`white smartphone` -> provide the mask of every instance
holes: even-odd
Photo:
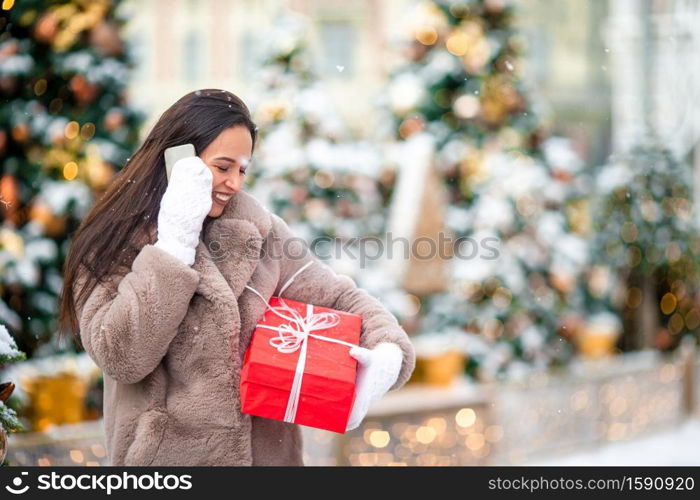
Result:
[[[185,144],[183,145],[167,148],[164,153],[166,170],[167,179],[169,183],[173,166],[179,159],[196,156],[195,150],[193,144]]]

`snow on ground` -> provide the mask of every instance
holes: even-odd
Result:
[[[683,422],[675,429],[657,433],[652,435],[625,442],[612,443],[592,450],[564,455],[541,457],[522,465],[543,466],[655,466],[661,465],[674,466],[700,466],[700,418]]]

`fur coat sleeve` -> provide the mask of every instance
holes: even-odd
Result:
[[[274,294],[279,294],[280,290],[295,273],[310,261],[314,263],[294,277],[293,281],[280,296],[359,315],[363,317],[360,346],[370,349],[382,342],[393,342],[401,348],[403,355],[403,362],[397,381],[390,389],[398,389],[408,380],[415,366],[415,351],[406,333],[401,327],[395,317],[377,299],[358,287],[351,278],[337,274],[328,266],[317,259],[299,237],[294,236],[285,222],[276,215],[272,215],[272,250],[281,261],[279,285]]]
[[[80,319],[80,336],[84,348],[105,374],[119,382],[130,384],[140,381],[156,368],[167,351],[180,323],[186,315],[189,303],[199,282],[199,273],[166,252],[151,245],[146,245],[133,262],[131,271],[124,275],[115,274],[107,282],[98,284],[77,314]],[[73,290],[80,290],[84,281],[79,278]]]

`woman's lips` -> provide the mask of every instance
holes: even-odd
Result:
[[[232,196],[232,194],[222,193],[213,192],[212,194],[212,198],[215,203],[221,206],[225,206],[228,202]]]

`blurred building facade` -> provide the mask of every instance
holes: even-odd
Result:
[[[313,0],[214,0],[203,2],[188,0],[148,0],[144,2],[127,2],[131,20],[126,33],[133,43],[138,65],[130,92],[135,103],[144,107],[150,116],[146,130],[160,113],[187,91],[205,87],[225,87],[245,97],[255,86],[254,46],[282,9],[287,8],[308,15],[311,21],[310,39],[317,71],[351,125],[361,134],[372,124],[367,120],[375,106],[375,98],[385,85],[393,64],[401,55],[397,48],[399,40],[406,36],[405,15],[416,2],[409,0],[382,1],[378,0],[329,1]],[[517,23],[528,49],[526,74],[532,89],[539,97],[541,113],[555,118],[552,124],[556,133],[573,138],[578,151],[589,164],[600,164],[611,150],[611,80],[608,68],[609,51],[603,40],[603,30],[609,11],[609,0],[561,2],[553,4],[544,0],[516,0],[519,16]]]
[[[203,2],[188,0],[149,0],[145,2],[130,2],[126,4],[131,19],[126,34],[131,39],[138,62],[131,91],[134,102],[146,108],[150,115],[146,130],[162,111],[187,92],[199,88],[227,88],[245,99],[257,85],[253,58],[256,44],[285,7],[309,15],[311,22],[310,40],[318,76],[322,79],[349,121],[360,128],[372,106],[373,97],[380,88],[388,71],[387,44],[388,27],[403,3],[364,0],[351,2],[331,1],[290,1],[214,0]]]

